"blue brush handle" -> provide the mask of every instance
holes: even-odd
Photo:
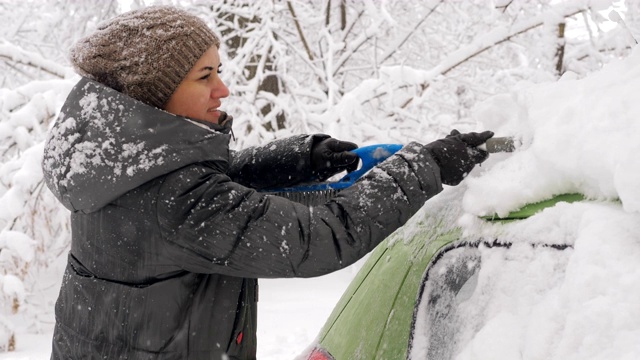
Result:
[[[334,182],[325,182],[271,190],[268,192],[303,192],[327,190],[338,190],[346,188],[350,186],[371,169],[401,149],[404,145],[396,144],[377,144],[358,148],[351,151],[359,156],[362,163],[360,168],[347,174],[339,180]]]
[[[383,161],[401,149],[404,145],[396,144],[378,144],[361,147],[351,151],[355,153],[360,157],[362,164],[361,168],[347,174],[337,182],[348,182],[352,184],[375,166]]]

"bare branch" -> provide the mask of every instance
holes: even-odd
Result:
[[[343,42],[346,42],[346,40],[349,35],[354,28],[356,23],[359,21],[364,14],[364,10],[360,10],[357,15],[355,19],[350,24],[346,30],[346,32],[344,28],[343,30],[342,39]]]
[[[295,11],[290,1],[288,0],[287,2],[287,6],[289,10],[292,15],[294,22],[294,23],[299,34],[300,38],[307,53],[309,60],[313,61],[314,57],[305,37],[298,19],[296,15]]]
[[[340,4],[340,10],[341,28],[339,29],[344,30],[346,27],[346,0],[342,0]]]
[[[278,36],[281,42],[287,45],[289,49],[305,63],[313,72],[316,77],[323,86],[328,87],[328,85],[325,80],[325,74],[320,71],[311,61],[312,60],[306,58],[302,52],[298,50],[296,46],[288,41],[287,36],[281,36],[274,30],[273,32],[274,36]]]
[[[331,0],[327,0],[326,8],[325,25],[326,26],[328,27],[330,23],[331,16]]]
[[[506,12],[507,8],[513,3],[513,0],[510,0],[507,4],[500,6],[496,6],[496,9],[501,9],[503,13]]]
[[[372,38],[375,36],[375,32],[367,35],[365,30],[365,34],[361,35],[360,37],[356,38],[352,44],[356,44],[350,48],[348,52],[343,53],[341,57],[337,60],[334,69],[333,76],[335,76],[345,63],[364,45]],[[379,29],[384,21],[380,20],[368,28]]]
[[[565,31],[566,23],[562,22],[562,23],[558,24],[558,47],[556,53],[557,62],[556,65],[556,72],[558,76],[562,75],[563,64],[565,48]]]
[[[403,46],[406,42],[415,32],[436,10],[444,1],[445,0],[442,0],[432,8],[430,9],[429,13],[424,16],[418,23],[416,23],[412,30],[407,33],[405,37],[394,49],[394,51],[398,49]],[[390,51],[380,62],[380,64],[384,63],[387,60],[392,56],[394,52]]]

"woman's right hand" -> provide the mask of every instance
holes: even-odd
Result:
[[[473,169],[476,164],[480,164],[488,158],[488,152],[477,148],[480,145],[486,142],[489,138],[493,137],[494,133],[490,131],[486,131],[479,133],[473,132],[463,134],[456,130],[454,130],[443,139],[440,139],[426,145],[425,146],[429,151],[440,168],[441,178],[442,183],[448,185],[458,185],[468,174]]]

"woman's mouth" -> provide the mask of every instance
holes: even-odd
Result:
[[[225,114],[216,108],[211,108],[207,110],[208,115],[209,114],[211,114],[217,119],[216,123],[219,123],[222,118],[222,114]]]
[[[215,117],[215,121],[212,121],[220,125],[223,125],[225,121],[226,121],[228,117],[226,113],[222,111],[217,108],[211,108],[207,110],[207,113],[211,113]]]

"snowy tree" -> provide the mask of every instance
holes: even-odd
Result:
[[[236,118],[234,127],[238,147],[260,144],[274,138],[297,133],[322,132],[363,144],[370,142],[427,142],[457,126],[463,130],[475,129],[469,110],[479,101],[524,82],[554,81],[568,72],[580,78],[613,59],[626,56],[635,43],[640,9],[633,1],[628,4],[603,1],[500,0],[488,1],[395,1],[299,0],[251,1],[229,0],[210,3],[173,2],[205,18],[222,38],[223,78],[232,92],[225,109]],[[26,326],[32,332],[51,325],[50,316],[59,284],[42,279],[60,279],[70,240],[67,212],[44,186],[40,168],[44,137],[77,78],[66,61],[66,51],[78,38],[92,31],[99,22],[122,11],[115,2],[55,0],[45,2],[0,0],[0,43],[0,251],[0,350],[12,350],[16,326]],[[134,0],[132,8],[143,6]]]
[[[0,293],[0,350],[12,350],[15,345],[14,331],[17,324],[23,324],[36,332],[48,323],[38,315],[41,308],[50,308],[57,283],[42,281],[50,271],[60,274],[61,269],[54,264],[66,257],[70,236],[67,211],[60,206],[44,184],[40,167],[45,137],[76,77],[66,62],[66,49],[78,38],[94,28],[98,22],[116,14],[118,9],[114,3],[97,1],[91,2],[57,1],[47,2],[0,1],[0,20],[4,25],[0,33],[0,71],[3,75],[0,79],[0,202]]]
[[[14,88],[28,81],[65,77],[66,51],[77,39],[94,29],[98,22],[111,17],[118,13],[119,9],[116,2],[94,0],[80,2],[76,1],[52,0],[46,2],[36,1],[9,1],[0,1],[0,21],[4,25],[0,30],[0,72],[4,75],[0,80],[0,87]]]
[[[582,76],[612,59],[627,54],[633,42],[629,35],[621,36],[619,30],[605,32],[600,25],[607,19],[599,11],[611,5],[606,1],[597,8],[587,1],[531,1],[461,2],[437,0],[423,2],[389,1],[279,1],[271,2],[229,1],[193,6],[194,11],[208,19],[223,37],[224,78],[234,93],[228,110],[236,116],[236,129],[241,144],[261,142],[292,132],[327,131],[360,141],[372,141],[383,136],[395,141],[424,140],[415,135],[443,134],[455,124],[474,124],[468,113],[475,103],[524,81],[552,81],[569,71]],[[346,133],[340,123],[362,122],[361,134]],[[580,38],[573,34],[590,34]]]

